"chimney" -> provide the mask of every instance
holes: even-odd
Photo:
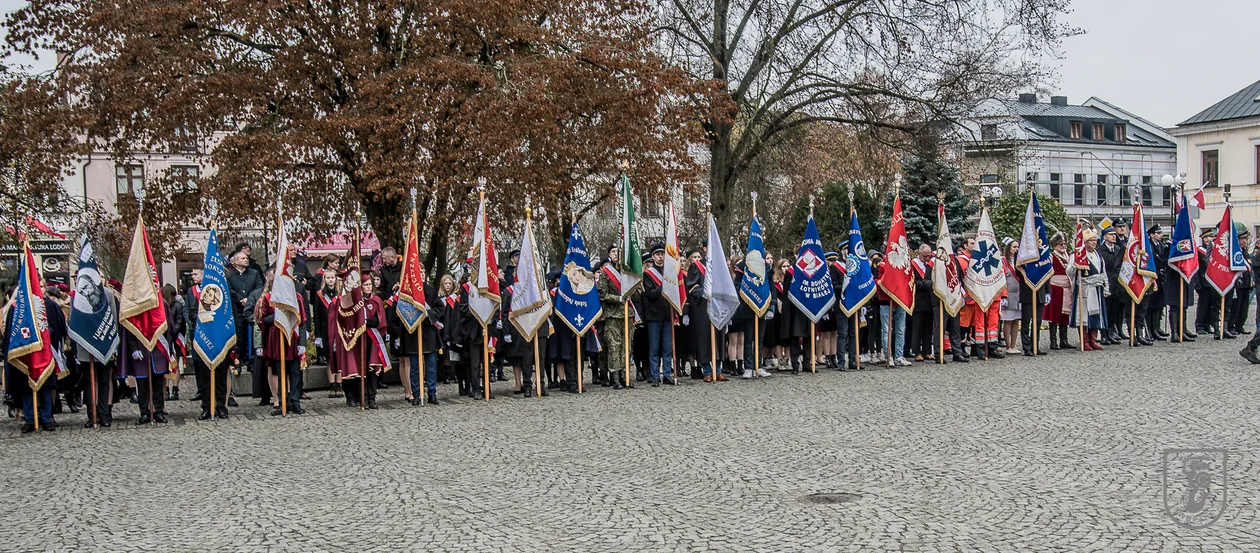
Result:
[[[1068,106],[1067,96],[1051,96],[1051,104],[1059,106]]]
[[[1034,104],[1037,103],[1037,95],[1034,93],[1021,93],[1018,97],[1018,101],[1022,103]]]

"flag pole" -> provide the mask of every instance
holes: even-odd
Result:
[[[940,306],[938,313],[938,342],[936,354],[937,354],[937,365],[944,365],[944,338],[945,306],[943,300],[939,300]]]
[[[578,394],[583,393],[583,376],[582,343],[583,335],[576,335],[575,347],[576,351],[576,362],[577,368],[576,373]],[[610,374],[609,379],[613,378]]]
[[[1129,339],[1131,348],[1134,344],[1135,340],[1135,334],[1134,330],[1135,322],[1135,315],[1136,301],[1131,301],[1130,304],[1129,331]],[[1223,305],[1223,297],[1222,299],[1222,307]]]
[[[95,359],[89,356],[89,375],[91,383],[92,412],[91,415],[93,427],[94,428],[98,427],[99,423],[98,416],[98,401],[99,401],[96,381],[95,376]]]
[[[887,345],[885,348],[885,353],[888,357],[887,362],[887,366],[891,368],[895,366],[892,350],[895,348],[893,324],[895,314],[894,310],[896,303],[890,296],[889,302],[888,331]],[[902,178],[902,174],[899,172],[894,175],[894,204],[899,198],[899,192]],[[891,221],[890,223],[890,232],[891,230]]]
[[[1040,322],[1038,312],[1038,306],[1037,299],[1039,292],[1039,288],[1033,290],[1033,294],[1032,333],[1033,355],[1035,356],[1040,354],[1038,347],[1038,343],[1040,328]]]
[[[33,417],[35,430],[40,430],[40,415],[38,403],[38,397],[39,389],[32,389],[32,405],[34,413]]]
[[[811,374],[816,374],[816,323],[811,317],[809,334],[808,338],[810,342],[810,368]],[[810,192],[809,199],[810,218],[812,219],[814,214],[814,197],[812,191]]]
[[[489,368],[488,337],[488,325],[483,324],[483,346],[482,350],[483,360],[483,395],[485,402],[490,400]]]
[[[671,374],[673,375],[674,385],[678,385],[678,369],[676,352],[677,348],[676,335],[676,322],[675,317],[671,317],[671,323],[670,327],[671,333],[671,342],[672,346],[671,351]]]
[[[427,384],[427,359],[424,352],[423,331],[423,321],[428,318],[427,312],[428,308],[427,304],[428,298],[426,294],[425,301],[426,305],[422,306],[423,311],[422,313],[423,317],[417,326],[415,332],[417,340],[418,361],[419,365],[418,370],[420,381],[419,392],[420,404],[421,408],[425,405]],[[412,217],[411,226],[414,227],[417,221],[416,202],[417,189],[413,186],[410,191],[410,201],[412,212]],[[419,244],[415,244],[417,258],[419,253],[418,248]],[[411,230],[406,240],[412,240]],[[421,288],[423,292],[424,283],[422,278],[421,284]]]
[[[753,377],[756,378],[760,369],[759,363],[760,359],[760,342],[759,338],[760,334],[759,330],[760,326],[760,315],[754,314],[754,331],[753,336],[754,354],[754,368]],[[752,194],[752,215],[755,220],[758,212],[756,204],[758,193],[754,191]]]
[[[1076,311],[1078,318],[1079,335],[1081,352],[1085,352],[1085,343],[1086,321],[1088,313],[1083,311],[1085,300],[1084,291],[1081,285],[1081,268],[1077,267],[1076,275],[1077,297],[1077,304]],[[1078,228],[1081,224],[1081,220],[1078,216]],[[1082,239],[1081,248],[1085,247],[1084,240]],[[1083,238],[1084,231],[1082,228],[1081,233]]]
[[[628,339],[629,333],[629,322],[631,303],[628,299],[624,301],[623,312],[623,339],[624,371],[625,386],[628,388],[630,385],[630,344]]]
[[[1184,295],[1185,291],[1185,280],[1179,277],[1179,343],[1184,343],[1185,303]]]
[[[280,342],[280,352],[279,365],[277,371],[280,375],[280,384],[281,408],[282,416],[287,414],[287,385],[286,354],[288,338],[282,334]],[[272,329],[277,332],[280,329]]]

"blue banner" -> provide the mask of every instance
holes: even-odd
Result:
[[[854,210],[851,214],[847,255],[846,260],[846,279],[842,288],[841,301],[841,309],[845,316],[853,316],[876,292],[875,281],[861,233],[859,221],[857,214]]]
[[[395,306],[396,312],[399,317],[403,322],[406,328],[417,328],[418,325],[426,315],[420,308],[408,301],[404,301],[400,299]]]
[[[68,320],[68,336],[77,344],[82,347],[99,363],[107,363],[116,355],[120,338],[118,330],[118,316],[115,306],[114,291],[104,286],[92,247],[86,236],[81,239],[81,245],[75,281],[75,291]]]
[[[793,267],[789,298],[815,324],[830,311],[835,301],[835,291],[823,253],[822,244],[812,213],[808,220],[805,234]]]
[[[768,267],[765,261],[765,253],[762,233],[758,218],[754,215],[750,224],[750,231],[744,263],[744,272],[739,289],[739,295],[759,317],[765,314],[769,306],[770,299],[769,292],[769,280],[767,276]]]
[[[601,315],[602,309],[595,285],[595,276],[592,271],[588,253],[578,225],[575,221],[572,227],[561,278],[555,298],[555,310],[565,324],[579,336],[584,335]]]
[[[1179,206],[1169,248],[1168,261],[1169,267],[1180,275],[1182,279],[1189,283],[1198,269],[1198,260],[1193,228],[1184,192],[1179,195]]]
[[[1024,226],[1017,255],[1016,264],[1023,274],[1025,282],[1032,290],[1039,290],[1049,279],[1053,270],[1053,264],[1044,222],[1035,191],[1031,196],[1030,202],[1026,213]]]
[[[194,334],[194,349],[208,368],[215,368],[225,360],[235,345],[236,332],[224,260],[219,251],[216,231],[212,228],[207,242],[203,266],[203,278],[197,305],[187,307],[196,314],[196,330]]]

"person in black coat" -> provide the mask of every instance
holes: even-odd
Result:
[[[712,381],[715,376],[712,360],[714,338],[708,313],[708,298],[704,296],[704,283],[708,269],[700,250],[693,250],[687,253],[690,261],[684,281],[687,297],[683,312],[684,335],[688,337],[694,349],[695,358],[691,378]],[[717,369],[717,380],[725,381],[727,377],[721,376],[720,365]]]
[[[915,300],[913,313],[910,320],[911,332],[911,338],[908,347],[907,355],[914,354],[916,361],[925,361],[932,356],[933,327],[934,323],[933,310],[933,304],[936,300],[933,290],[932,281],[932,269],[933,247],[927,244],[922,244],[919,248],[915,259],[911,260],[912,270],[915,287]]]
[[[256,294],[261,295],[265,282],[263,274],[251,266],[252,261],[243,250],[232,254],[227,272],[227,277],[237,336],[236,347],[238,355],[237,362],[248,366],[253,354],[251,347],[252,331],[250,325],[254,308],[251,298],[257,298]]]
[[[1127,313],[1124,309],[1124,303],[1127,293],[1123,292],[1123,283],[1119,283],[1119,272],[1125,256],[1125,250],[1119,241],[1116,229],[1112,227],[1107,227],[1102,230],[1103,241],[1097,250],[1102,259],[1103,264],[1108,277],[1112,280],[1111,287],[1113,291],[1105,300],[1106,314],[1108,325],[1107,331],[1103,335],[1102,345],[1115,345],[1121,343],[1121,335],[1120,328],[1123,321],[1127,321]],[[1025,287],[1021,285],[1021,293]],[[1020,303],[1023,304],[1023,296]]]
[[[1163,331],[1163,317],[1165,305],[1165,295],[1162,291],[1167,288],[1170,282],[1168,264],[1169,246],[1165,239],[1160,225],[1154,223],[1147,231],[1152,249],[1150,253],[1153,257],[1156,267],[1156,279],[1151,291],[1143,300],[1146,316],[1145,327],[1151,338],[1162,341],[1169,339],[1169,334]]]
[[[1217,340],[1221,337],[1219,328],[1221,296],[1203,275],[1208,265],[1209,252],[1213,245],[1216,233],[1215,227],[1206,227],[1201,232],[1200,238],[1202,245],[1198,250],[1199,261],[1198,302],[1199,307],[1196,311],[1196,331],[1200,333],[1211,333]]]
[[[409,382],[413,405],[421,405],[421,376],[420,371],[422,354],[424,361],[424,398],[427,403],[434,405],[439,404],[436,394],[437,370],[437,357],[443,346],[441,333],[447,319],[446,310],[447,303],[439,297],[436,289],[426,281],[424,287],[425,303],[428,313],[420,324],[418,337],[416,332],[408,332],[404,325],[400,336],[401,352],[409,357],[410,378]],[[424,267],[420,267],[420,280],[425,280]],[[423,350],[419,347],[423,341]]]
[[[1255,284],[1250,271],[1242,271],[1238,276],[1226,304],[1226,330],[1235,335],[1244,335],[1249,333],[1245,327],[1245,323],[1249,313],[1251,301],[1251,294]],[[1245,254],[1250,248],[1250,233],[1242,223],[1235,222],[1236,232],[1241,249]]]
[[[663,295],[664,283],[662,270],[666,251],[662,243],[652,246],[649,262],[644,271],[641,299],[643,310],[642,316],[647,330],[649,373],[653,387],[659,387],[662,382],[669,385],[674,385],[674,369],[672,365],[673,347],[672,333],[673,317],[672,307]]]

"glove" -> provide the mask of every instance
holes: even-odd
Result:
[[[512,338],[510,334],[508,334],[504,336],[504,342],[509,344],[512,343]]]
[[[690,322],[690,318],[689,315],[684,315],[682,318],[682,324],[685,326],[689,326]]]
[[[394,347],[397,348],[401,348],[401,340],[399,339],[395,339],[394,342]]]
[[[502,330],[502,320],[500,319],[496,321],[496,329]]]
[[[322,338],[315,338],[314,343],[317,348],[319,348],[323,347],[323,343]]]
[[[143,357],[143,352],[139,351],[140,350],[136,350],[131,353],[131,358],[134,360],[142,360],[144,356]]]
[[[304,346],[298,346],[297,348],[297,352],[299,357],[304,356],[306,352],[306,347]]]
[[[1007,309],[1008,307],[1008,299],[1006,298],[1002,298],[1000,302],[1000,309]]]
[[[831,316],[831,314],[829,313],[827,313],[823,315],[822,320],[830,320]]]
[[[259,357],[261,357],[263,354],[263,349],[261,348],[256,348],[255,351],[255,355]]]

